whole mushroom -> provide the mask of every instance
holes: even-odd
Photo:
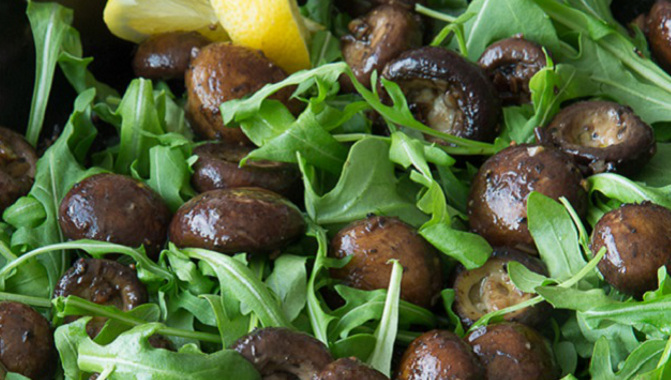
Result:
[[[0,127],[0,213],[15,202],[18,198],[28,193],[33,185],[36,171],[37,156],[33,147],[19,134],[7,128]]]
[[[194,49],[201,48],[212,42],[197,32],[170,32],[155,35],[150,37],[139,45],[133,59],[133,69],[136,76],[155,80],[177,79],[184,78],[184,74],[187,69]]]

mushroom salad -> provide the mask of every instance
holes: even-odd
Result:
[[[3,0],[0,4],[0,356],[0,379],[63,380],[255,380],[612,379],[671,380],[671,0],[562,0],[71,0],[45,1]]]

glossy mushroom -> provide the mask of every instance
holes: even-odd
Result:
[[[19,134],[7,128],[0,127],[0,213],[15,202],[20,197],[27,194],[30,190],[34,182],[36,168],[37,156],[32,146]]]
[[[517,288],[508,275],[508,264],[513,261],[521,264],[533,272],[543,275],[548,275],[544,265],[539,259],[522,252],[507,248],[498,248],[483,266],[468,271],[460,264],[456,270],[456,275],[453,287],[455,291],[454,309],[465,325],[469,326],[486,314],[524,302],[534,297],[534,294],[524,292]],[[535,325],[542,322],[551,309],[548,304],[544,303],[506,314],[503,320],[519,322],[528,325]]]
[[[656,151],[656,145],[653,129],[636,115],[631,108],[613,102],[601,101],[583,101],[567,107],[557,114],[547,127],[536,129],[536,135],[541,144],[555,147],[570,155],[586,175],[598,173],[606,171],[627,174],[635,173],[650,160]]]
[[[517,323],[503,323],[480,327],[467,336],[466,340],[471,346],[485,368],[487,379],[508,380],[555,380],[559,378],[560,372],[548,343],[538,332],[527,326]]]
[[[404,51],[421,46],[422,42],[422,33],[421,24],[418,17],[402,6],[385,4],[376,7],[364,17],[355,19],[348,24],[350,34],[342,38],[342,53],[345,60],[351,68],[358,81],[370,89],[370,77],[374,70],[380,72],[388,62]]]
[[[34,380],[49,380],[53,378],[58,361],[52,333],[49,323],[45,318],[29,306],[16,302],[6,302],[0,302],[0,366],[11,372],[15,372]]]
[[[316,380],[343,380],[347,379],[368,380],[386,380],[390,379],[380,372],[358,360],[357,358],[352,357],[350,358],[342,358],[332,362],[328,365],[317,375]]]
[[[606,248],[607,252],[603,259],[599,262],[598,267],[607,282],[622,292],[639,297],[645,292],[657,288],[657,270],[664,265],[671,272],[671,211],[661,206],[648,202],[640,204],[627,204],[605,214],[594,227],[591,239],[591,249],[596,254],[601,248]]]
[[[422,380],[426,379],[443,380],[485,380],[485,370],[470,346],[451,331],[441,330],[432,330],[421,335],[412,342],[403,355],[395,376],[395,380]]]
[[[364,290],[385,289],[389,286],[392,267],[388,260],[395,259],[405,268],[401,284],[401,298],[407,301],[423,307],[429,307],[433,305],[442,286],[441,263],[436,249],[420,236],[414,228],[396,218],[380,216],[373,216],[366,219],[353,222],[338,232],[331,241],[329,256],[337,258],[352,257],[343,268],[333,268],[330,272],[332,277],[341,281],[345,285]]]
[[[220,105],[226,101],[241,98],[260,89],[267,84],[278,82],[286,78],[285,72],[264,56],[262,52],[237,45],[221,42],[210,44],[196,52],[196,56],[192,59],[185,76],[185,82],[188,93],[188,98],[186,106],[186,114],[195,132],[204,139],[213,140],[222,140],[234,143],[252,144],[239,128],[229,128],[224,125],[219,109]],[[292,92],[291,88],[284,88],[269,98],[289,104],[289,98]]]
[[[183,78],[184,74],[188,67],[192,54],[193,49],[201,48],[212,42],[197,32],[170,32],[154,35],[150,37],[139,45],[133,59],[133,69],[136,76],[151,79],[161,80]]]
[[[295,166],[285,163],[262,160],[258,161],[249,160],[240,168],[240,161],[254,149],[243,145],[221,142],[219,143],[208,143],[195,148],[193,153],[199,157],[193,168],[192,184],[199,193],[217,189],[221,189],[245,187],[258,187],[273,191],[286,196],[290,196],[300,177],[300,173]]]
[[[499,41],[489,46],[480,57],[479,63],[496,88],[504,105],[518,105],[531,102],[529,83],[532,77],[539,71],[547,65],[545,53],[541,45],[520,37],[514,37]]]
[[[334,0],[334,5],[340,10],[347,13],[353,17],[358,17],[367,13],[375,7],[383,5],[395,5],[403,7],[409,11],[414,10],[416,4],[426,4],[426,0]]]
[[[228,254],[243,252],[252,253],[270,253],[281,248],[301,235],[305,229],[305,223],[299,210],[285,198],[274,192],[258,188],[238,188],[234,189],[214,190],[200,194],[186,203],[177,211],[170,225],[170,240],[180,247],[192,247],[209,249]]]
[[[423,47],[404,52],[397,58],[388,63],[382,74],[383,77],[397,83],[401,88],[416,118],[435,130],[460,137],[482,141],[492,141],[496,137],[501,107],[495,88],[480,67],[469,62],[457,53],[438,47]],[[429,141],[444,142],[438,138],[428,137]]]
[[[64,235],[70,239],[90,239],[104,241],[134,247],[144,246],[149,258],[157,258],[167,238],[167,229],[171,215],[170,211],[159,195],[142,183],[129,177],[116,174],[99,174],[87,178],[73,186],[61,202],[59,210],[59,223]]]
[[[671,28],[668,27],[671,22],[671,2],[664,0],[658,0],[652,7],[648,14],[646,24],[647,28],[647,37],[652,54],[661,68],[669,72],[671,71]]]
[[[286,379],[313,380],[333,359],[326,346],[321,342],[311,336],[284,328],[277,328],[270,327],[259,329],[241,338],[232,345],[231,349],[237,351],[257,369],[263,379]]]
[[[473,180],[468,202],[468,213],[471,230],[481,235],[494,246],[507,246],[531,253],[535,253],[535,247],[527,225],[527,198],[533,190],[556,200],[564,196],[572,205],[580,216],[584,216],[587,205],[587,194],[581,183],[583,178],[579,170],[567,155],[553,148],[530,145],[517,145],[506,148],[488,159],[481,167]]]

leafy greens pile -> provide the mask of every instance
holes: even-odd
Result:
[[[38,52],[37,75],[27,139],[35,145],[43,122],[54,71],[59,67],[79,94],[62,136],[39,158],[35,186],[4,213],[0,231],[0,299],[20,301],[35,307],[53,319],[62,368],[59,378],[81,379],[96,371],[102,379],[139,379],[151,371],[156,379],[200,379],[221,378],[256,379],[260,375],[237,353],[225,348],[258,326],[285,326],[308,332],[328,345],[335,357],[356,356],[389,376],[393,351],[431,328],[449,329],[462,336],[467,333],[452,309],[454,290],[442,290],[442,310],[430,311],[400,300],[401,264],[394,263],[390,288],[366,292],[332,282],[327,269],[346,264],[327,256],[329,235],[347,223],[372,213],[396,216],[419,229],[420,234],[444,254],[445,271],[458,262],[470,269],[484,264],[492,250],[484,239],[467,231],[465,215],[469,183],[477,168],[469,164],[455,167],[457,155],[491,155],[513,142],[531,142],[534,128],[548,123],[565,101],[578,98],[607,98],[629,106],[656,130],[659,154],[632,180],[616,174],[600,174],[588,178],[591,204],[587,222],[593,226],[604,213],[624,203],[648,200],[671,209],[671,130],[671,78],[651,61],[641,32],[632,37],[612,19],[608,0],[476,0],[469,4],[462,0],[435,0],[416,11],[437,20],[436,36],[431,44],[456,50],[473,62],[490,43],[521,33],[548,49],[550,64],[531,79],[532,105],[505,107],[502,132],[494,144],[471,141],[440,133],[415,120],[398,85],[379,78],[394,104],[384,104],[377,93],[360,85],[340,56],[338,37],[344,33],[347,16],[335,12],[330,0],[309,0],[302,10],[306,16],[326,27],[312,38],[312,70],[299,72],[242,100],[229,101],[220,107],[225,123],[238,125],[258,147],[245,159],[293,162],[300,168],[305,189],[304,204],[308,233],[274,260],[241,254],[228,256],[200,249],[179,249],[171,244],[154,263],[141,249],[94,241],[65,242],[57,222],[58,206],[65,193],[79,180],[98,172],[124,173],[144,182],[162,196],[173,211],[195,194],[190,185],[193,139],[183,115],[183,99],[175,97],[165,83],[135,79],[122,96],[96,80],[86,67],[92,59],[83,57],[78,32],[71,27],[72,11],[51,3],[29,3],[28,12]],[[538,295],[522,304],[484,316],[471,329],[500,319],[505,313],[546,300],[556,308],[547,332],[565,378],[626,379],[665,379],[671,377],[671,281],[663,267],[659,271],[659,288],[648,293],[638,302],[608,287],[594,268],[605,252],[590,252],[588,231],[568,204],[534,193],[528,200],[529,227],[550,277],[541,276],[513,263],[508,272],[519,289]],[[126,313],[75,297],[51,299],[55,284],[75,256],[84,252],[94,257],[120,253],[122,262],[135,263],[139,277],[151,293],[151,302]],[[119,143],[103,151],[90,152],[98,131],[92,121],[94,115],[117,128]],[[305,102],[305,109],[297,118],[269,95],[287,86],[296,86],[295,97]],[[64,316],[104,316],[110,320],[93,341],[86,333],[86,318],[62,325]],[[157,331],[173,340],[179,352],[153,349],[146,340]],[[389,126],[389,137],[372,135],[368,113],[375,110]],[[331,287],[345,300],[344,306],[331,311],[320,295],[323,287]],[[358,93],[339,95],[338,77],[349,75]],[[452,145],[440,146],[425,142],[422,133],[441,138]]]

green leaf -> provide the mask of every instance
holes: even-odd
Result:
[[[631,178],[635,181],[644,183],[648,186],[661,187],[671,184],[671,168],[668,164],[671,160],[671,143],[657,143],[657,152],[650,162],[643,166],[639,172],[634,174]]]
[[[610,351],[608,340],[606,337],[602,337],[595,343],[594,349],[590,363],[589,372],[593,380],[607,380],[615,378],[615,374],[613,372],[611,360]]]
[[[507,265],[508,274],[511,280],[518,289],[527,293],[535,293],[535,289],[540,286],[546,285],[553,282],[552,280],[545,276],[529,270],[525,265],[515,261],[510,261]]]
[[[660,187],[649,187],[635,182],[620,175],[612,173],[602,173],[588,178],[588,183],[591,194],[598,192],[609,198],[614,199],[622,203],[640,203],[644,201],[650,201],[657,204],[671,209],[671,185]]]
[[[446,255],[455,259],[461,263],[468,269],[473,269],[482,266],[487,260],[492,252],[492,249],[485,239],[478,235],[463,231],[456,230],[443,223],[420,228],[420,233],[425,239]]]
[[[307,257],[283,254],[274,261],[274,270],[266,280],[267,285],[272,289],[279,298],[285,314],[291,322],[295,320],[306,305],[307,295],[307,274],[306,265]]]
[[[394,344],[398,328],[398,322],[399,314],[398,310],[400,298],[403,268],[397,260],[392,260],[392,270],[383,314],[375,334],[376,338],[376,345],[367,363],[387,376],[391,376],[391,364]]]
[[[190,185],[191,173],[187,160],[191,152],[185,152],[183,147],[172,147],[161,145],[152,147],[149,151],[149,178],[146,184],[159,194],[169,207],[173,213],[187,200],[194,196],[195,192]]]

